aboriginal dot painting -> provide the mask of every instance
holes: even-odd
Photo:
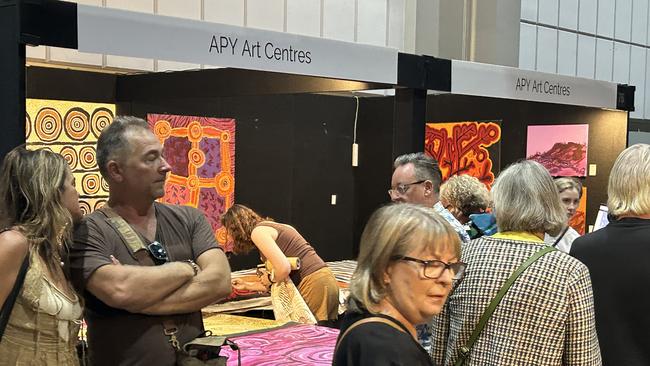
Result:
[[[80,194],[80,203],[83,214],[87,214],[104,205],[108,197],[108,185],[101,176],[97,167],[95,149],[97,139],[102,130],[113,121],[116,105],[67,101],[32,99],[26,99],[26,137],[27,147],[31,149],[45,148],[62,155],[68,163],[75,177],[77,190]]]
[[[197,208],[204,212],[215,233],[216,238],[226,251],[232,251],[232,243],[228,243],[226,232],[220,222],[221,215],[234,204],[235,172],[235,120],[231,119],[172,115],[148,114],[147,119],[152,129],[163,145],[165,157],[172,169],[165,184],[165,196],[160,200],[167,203],[187,205]]]
[[[493,183],[499,168],[501,130],[498,121],[482,122],[470,121],[472,122],[427,123],[425,129],[425,153],[433,157],[438,161],[442,174],[443,181],[454,175],[468,174],[480,179],[489,189]]]

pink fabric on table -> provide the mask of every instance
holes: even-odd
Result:
[[[241,348],[241,365],[275,366],[306,365],[331,365],[335,345],[339,330],[320,326],[302,325],[292,325],[268,331],[229,338]],[[237,366],[237,352],[224,347],[220,354],[229,356],[227,366]]]

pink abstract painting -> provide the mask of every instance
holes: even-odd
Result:
[[[577,124],[575,125],[534,125],[528,126],[527,137],[527,148],[526,153],[527,159],[537,161],[547,168],[552,176],[573,176],[582,177],[586,176],[587,164],[588,132],[588,124]]]
[[[338,329],[312,325],[304,325],[290,325],[268,331],[256,332],[252,334],[230,337],[230,339],[238,345],[241,351],[241,365],[272,366],[282,365],[286,366],[295,365],[331,365],[336,341],[339,333]],[[228,356],[227,366],[237,366],[237,352],[223,346],[220,354]]]

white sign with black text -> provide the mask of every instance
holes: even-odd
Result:
[[[336,78],[341,79],[393,84],[397,83],[397,49],[360,44],[222,24],[78,4],[78,51],[124,56],[158,59],[227,67]]]
[[[617,84],[603,81],[565,76],[502,66],[452,60],[451,93],[469,95],[555,103],[616,109]]]

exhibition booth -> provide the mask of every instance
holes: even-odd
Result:
[[[97,170],[93,147],[100,131],[117,115],[133,115],[146,119],[163,143],[172,171],[166,186],[165,202],[194,205],[205,212],[220,243],[228,250],[226,237],[218,217],[236,201],[299,229],[323,259],[340,268],[336,278],[344,290],[349,282],[363,225],[374,209],[388,201],[393,159],[400,154],[425,150],[439,160],[444,175],[473,174],[490,186],[499,171],[515,161],[536,155],[555,176],[577,176],[586,188],[581,216],[576,223],[585,233],[595,221],[599,205],[606,201],[607,177],[617,155],[626,147],[628,115],[634,104],[634,87],[604,82],[489,65],[401,53],[393,49],[218,24],[53,1],[34,2],[16,1],[15,7],[0,8],[1,72],[5,80],[0,88],[0,114],[5,125],[0,136],[2,155],[21,143],[62,153],[73,169],[86,213],[104,205],[108,188]],[[223,67],[186,71],[151,73],[114,73],[31,66],[25,67],[25,45],[46,45],[121,56],[155,58]],[[337,331],[312,326],[296,330],[312,341],[293,349],[277,349],[276,359],[301,352],[315,363],[329,364]],[[220,318],[220,323],[236,324],[223,334],[249,334],[252,338],[282,339],[283,328],[269,320],[261,326],[234,318]],[[259,260],[256,256],[230,257],[232,268],[247,276]],[[239,308],[233,295],[226,313],[268,308],[268,303]],[[247,356],[245,346],[241,346],[243,363]],[[263,334],[268,327],[279,334]],[[366,90],[383,90],[372,95]]]

